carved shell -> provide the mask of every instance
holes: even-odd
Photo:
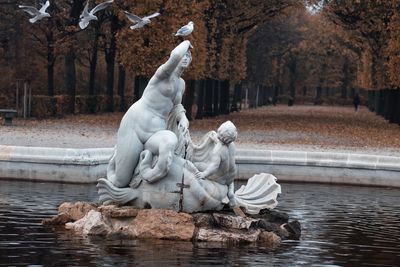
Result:
[[[242,185],[235,193],[235,197],[236,201],[239,206],[244,208],[246,213],[251,214],[257,214],[263,209],[272,209],[276,207],[278,203],[277,198],[281,191],[281,186],[276,183],[277,178],[271,174],[263,173],[252,176],[247,182],[246,186]]]

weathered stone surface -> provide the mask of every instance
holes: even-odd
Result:
[[[193,236],[195,228],[194,222],[192,216],[188,214],[184,213],[178,213],[171,210],[149,209],[147,210],[140,210],[134,222],[133,229],[135,237],[140,238],[150,238],[174,240],[191,240]]]
[[[275,248],[279,246],[281,243],[281,238],[273,232],[264,231],[260,233],[259,238],[259,243],[260,243],[271,248]]]
[[[136,217],[138,213],[138,209],[131,207],[123,206],[125,207],[119,207],[115,205],[106,205],[104,206],[100,206],[98,209],[98,211],[102,213],[104,217],[105,216],[111,218],[127,218]]]
[[[260,214],[254,217],[265,219],[263,220],[265,220],[272,223],[276,223],[280,224],[287,223],[289,219],[289,217],[286,213],[273,210],[261,210]]]
[[[77,221],[73,223],[67,223],[65,228],[70,229],[79,232],[80,232],[84,235],[106,235],[110,232],[110,228],[105,222],[101,213],[97,211],[93,210],[90,210],[84,217]]]
[[[258,220],[246,217],[237,216],[233,215],[218,213],[214,213],[213,216],[217,225],[230,229],[248,229],[257,225]]]
[[[288,239],[290,239],[299,240],[301,235],[301,227],[300,223],[296,220],[282,225],[282,227],[288,231],[289,235]]]
[[[63,203],[59,210],[61,211],[58,216],[42,221],[46,225],[61,225],[65,224],[66,229],[71,229],[82,235],[97,235],[115,239],[128,239],[137,238],[204,241],[211,242],[238,243],[254,243],[258,242],[270,247],[274,247],[278,245],[281,239],[298,239],[302,230],[298,221],[282,224],[272,223],[264,219],[237,216],[231,213],[197,213],[193,214],[181,213],[170,210],[153,209],[139,210],[129,207],[120,207],[113,205],[96,207],[94,204],[82,202],[77,203]],[[74,222],[72,217],[77,218],[83,214],[87,212],[85,216]]]
[[[199,228],[197,234],[195,238],[196,241],[211,242],[235,243],[253,243],[258,241],[259,235],[261,231],[259,229],[241,230],[233,230],[229,231],[223,229],[201,228]]]
[[[213,214],[207,213],[193,213],[192,216],[194,220],[196,228],[197,227],[211,227],[216,225],[216,222],[213,216]]]
[[[97,205],[93,203],[85,202],[75,202],[77,203],[63,202],[59,207],[58,212],[59,214],[64,213],[70,214],[69,215],[73,221],[76,221],[84,217],[89,211],[97,208]]]
[[[258,225],[258,227],[265,230],[269,232],[273,232],[283,239],[287,239],[290,235],[288,231],[283,227],[282,227],[278,224],[269,222],[265,220],[261,219],[263,220],[259,220]]]
[[[64,225],[65,223],[73,221],[73,220],[69,214],[67,213],[61,213],[57,215],[47,219],[42,220],[42,224],[45,225]]]
[[[107,220],[106,221],[110,228],[110,230],[107,235],[109,237],[115,238],[119,236],[123,239],[129,239],[136,238],[134,228],[134,222],[135,218],[131,217],[129,218],[111,218]]]

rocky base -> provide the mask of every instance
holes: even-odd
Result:
[[[136,209],[132,207],[120,207],[112,205],[102,206],[93,203],[83,202],[70,203],[66,202],[60,205],[57,216],[42,221],[43,225],[62,225],[78,234],[103,236],[109,238],[124,238],[128,239],[143,238],[188,241],[239,243],[258,243],[273,248],[278,247],[283,239],[299,239],[301,231],[300,225],[298,221],[289,222],[287,214],[271,211],[263,211],[259,215],[251,217],[240,217],[231,212],[196,213],[192,214],[180,213],[171,210],[149,209]]]

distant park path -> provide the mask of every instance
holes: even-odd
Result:
[[[239,133],[236,144],[240,148],[283,150],[328,151],[378,154],[400,156],[400,125],[390,124],[363,107],[357,113],[351,107],[305,106],[281,106],[271,106],[254,109],[245,110],[214,118],[191,121],[190,130],[193,140],[198,141],[208,131],[217,128],[222,121],[230,120],[237,126]],[[116,141],[116,133],[123,113],[104,113],[92,115],[73,115],[60,119],[55,118],[38,120],[34,119],[24,120],[19,118],[13,119],[13,126],[0,126],[0,145],[34,146],[51,147],[83,148],[112,147]]]

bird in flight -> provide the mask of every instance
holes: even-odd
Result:
[[[50,14],[46,12],[46,9],[50,6],[50,2],[48,1],[46,1],[39,10],[36,8],[32,6],[29,6],[19,5],[19,8],[26,12],[33,17],[30,19],[29,20],[30,23],[34,23],[39,20],[40,20],[45,17],[50,17]]]
[[[89,12],[89,0],[88,0],[82,13],[80,16],[80,20],[79,25],[81,29],[85,29],[89,24],[91,20],[98,20],[97,16],[94,15],[95,13],[104,9],[111,5],[113,2],[113,0],[109,0],[99,4],[95,7]]]
[[[188,24],[180,28],[175,34],[175,36],[187,36],[191,34],[194,28],[194,24],[191,20]]]
[[[150,23],[152,18],[156,17],[160,15],[161,14],[157,12],[152,14],[153,15],[146,16],[142,18],[134,14],[124,11],[125,14],[129,20],[135,24],[130,26],[130,29],[136,29],[141,28],[146,25]]]

